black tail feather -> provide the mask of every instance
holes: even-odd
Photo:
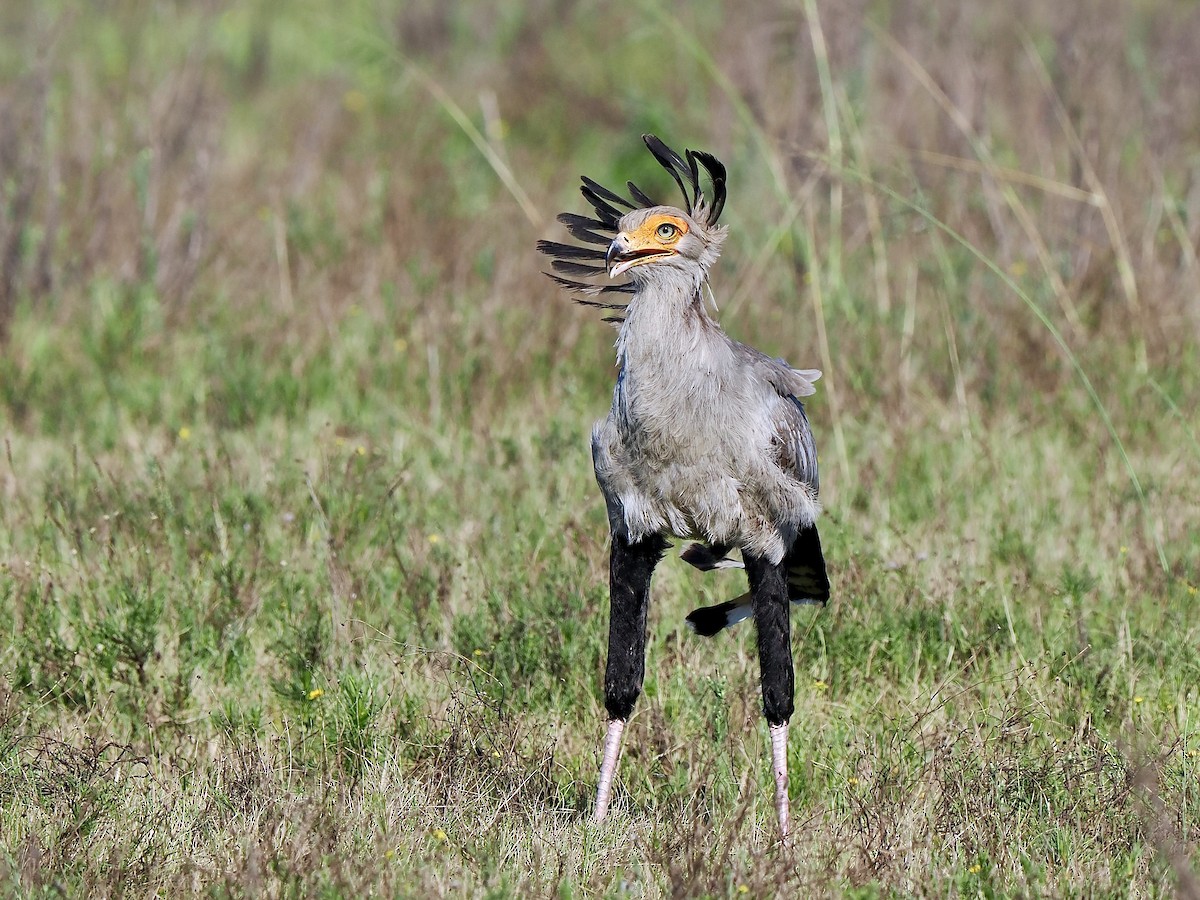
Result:
[[[802,529],[784,558],[789,598],[793,604],[825,604],[829,600],[830,588],[818,533],[815,524]],[[752,615],[752,600],[748,593],[731,600],[712,606],[696,609],[686,617],[688,625],[699,635],[709,637]],[[700,569],[719,568],[732,560],[714,560],[714,550],[703,545],[693,544],[684,551],[683,558]],[[716,548],[722,557],[725,548]]]
[[[686,620],[690,628],[697,634],[704,637],[711,637],[745,617],[744,615],[733,617],[731,622],[731,615],[742,611],[746,602],[744,598],[739,598],[712,606],[699,608],[695,610],[687,616]]]
[[[731,548],[727,545],[708,545],[700,543],[690,543],[681,554],[681,559],[703,572],[715,569],[736,568],[745,568],[742,562],[726,557]]]
[[[793,602],[803,601],[824,603],[828,601],[830,594],[830,585],[816,524],[802,528],[784,559],[787,572],[789,596]]]

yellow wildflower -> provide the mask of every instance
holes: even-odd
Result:
[[[188,441],[191,436],[191,429],[187,426],[181,426],[178,432],[179,439],[183,441]]]
[[[310,701],[318,699],[324,695],[324,690],[318,687],[319,688],[314,688],[308,692],[307,697]]]

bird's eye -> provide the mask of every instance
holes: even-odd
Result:
[[[664,222],[657,227],[656,232],[657,237],[662,240],[670,240],[676,235],[678,231],[677,227],[672,224]]]

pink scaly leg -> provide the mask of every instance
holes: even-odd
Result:
[[[789,833],[789,805],[787,763],[787,747],[788,723],[769,726],[771,741],[773,770],[775,782],[775,804],[782,837],[786,839]]]
[[[624,719],[612,719],[609,723],[604,748],[599,780],[594,817],[595,822],[602,822],[606,817],[610,804],[612,788],[620,752],[622,735],[626,724]]]

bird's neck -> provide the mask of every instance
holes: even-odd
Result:
[[[642,284],[629,305],[617,342],[618,363],[623,367],[636,366],[644,363],[673,360],[677,363],[701,342],[720,333],[720,327],[708,314],[704,307],[700,282],[679,278]]]

